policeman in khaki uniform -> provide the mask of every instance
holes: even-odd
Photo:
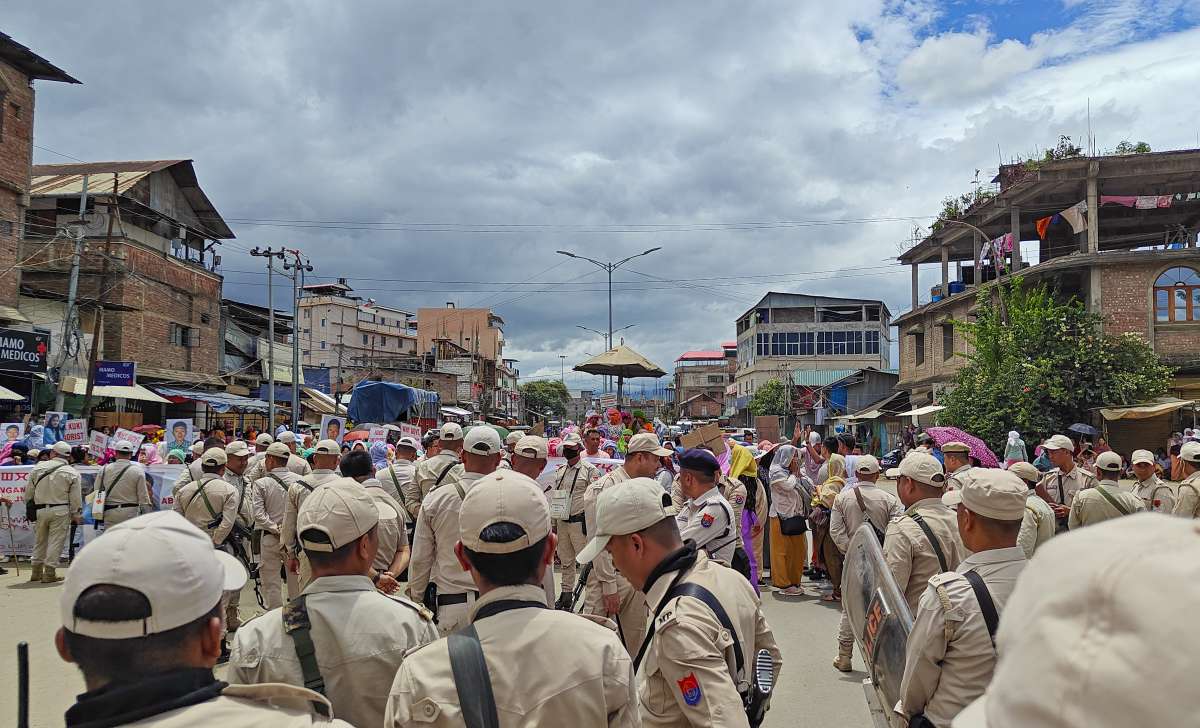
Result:
[[[1180,458],[1184,477],[1177,487],[1177,494],[1173,514],[1189,518],[1197,518],[1200,514],[1200,442],[1189,442],[1182,445],[1180,453]]]
[[[1156,462],[1153,453],[1147,450],[1141,449],[1133,451],[1130,457],[1131,467],[1137,480],[1134,491],[1142,500],[1147,511],[1158,512],[1170,514],[1174,508],[1175,498],[1175,491],[1172,486],[1159,478],[1156,472]]]
[[[192,726],[219,726],[223,728],[309,728],[313,726],[348,728],[350,724],[313,712],[317,706],[330,714],[329,701],[317,692],[287,684],[227,685],[212,673],[222,647],[222,595],[242,589],[248,579],[245,569],[233,556],[213,549],[210,537],[172,510],[146,514],[111,527],[81,551],[65,582],[61,607],[62,627],[55,636],[55,645],[62,660],[79,665],[87,687],[66,714],[66,725],[133,725],[157,728],[188,728]]]
[[[251,483],[248,498],[256,530],[259,534],[260,574],[265,605],[268,610],[283,606],[283,587],[280,572],[286,558],[281,535],[285,515],[288,490],[300,476],[286,468],[290,452],[284,443],[274,442],[267,446],[264,456],[264,475]],[[287,598],[293,598],[298,592],[296,576],[287,571]]]
[[[23,497],[26,503],[34,502],[39,506],[35,528],[35,544],[32,554],[31,582],[53,583],[64,580],[55,574],[73,521],[79,524],[82,514],[82,501],[80,475],[70,464],[71,446],[64,442],[58,442],[52,448],[53,458],[39,463],[29,472]]]
[[[419,502],[419,497],[414,490],[415,467],[414,462],[419,444],[413,437],[405,436],[399,439],[395,446],[395,459],[389,462],[385,467],[378,470],[375,475],[389,495],[403,504],[407,502]],[[413,518],[406,505],[405,514],[411,524]]]
[[[104,492],[101,518],[106,527],[111,527],[154,509],[151,503],[144,470],[140,464],[132,460],[134,449],[133,444],[127,441],[119,441],[112,445],[117,459],[102,467],[95,480],[95,493]],[[99,510],[93,498],[93,516]]]
[[[735,550],[741,543],[741,521],[735,514],[738,510],[724,496],[719,487],[720,465],[715,455],[709,450],[697,448],[685,452],[679,457],[680,470],[678,480],[682,491],[686,499],[676,515],[677,523],[682,539],[694,541],[711,558],[727,565],[731,563]],[[744,504],[744,486],[742,490]]]
[[[901,516],[893,518],[886,527],[883,548],[883,556],[912,613],[916,613],[919,601],[931,577],[955,569],[968,553],[959,536],[956,514],[942,503],[941,498],[946,481],[941,464],[933,456],[923,452],[913,451],[904,458],[898,468],[887,471],[888,477],[896,480],[897,493],[906,510]]]
[[[585,519],[585,496],[591,484],[601,477],[601,470],[582,456],[583,442],[577,433],[572,432],[562,439],[560,450],[567,462],[556,470],[554,487],[550,493],[550,509],[558,537],[558,558],[562,567],[561,578],[561,595],[555,606],[560,609],[571,609],[577,575],[576,556],[583,549],[587,542]]]
[[[1195,690],[1195,657],[1200,651],[1200,632],[1181,623],[1181,605],[1200,604],[1200,539],[1194,523],[1152,512],[1113,520],[1053,541],[1028,565],[1008,601],[997,639],[999,661],[987,691],[955,718],[953,728],[995,728],[1081,726],[1096,728],[1192,726],[1200,712],[1200,691]],[[1130,675],[1149,675],[1129,685]]]
[[[235,440],[225,447],[227,462],[223,478],[238,490],[238,515],[237,522],[249,532],[253,527],[254,522],[251,510],[251,501],[248,489],[251,482],[245,476],[252,453],[243,441]],[[247,552],[250,544],[246,544]]]
[[[261,473],[266,472],[264,468],[265,464],[266,450],[275,441],[269,433],[261,433],[254,439],[254,452],[250,458],[247,467],[246,474],[248,481],[252,483],[262,477]]]
[[[1054,468],[1046,473],[1037,486],[1038,494],[1048,503],[1055,514],[1057,522],[1056,531],[1060,532],[1066,529],[1069,512],[1075,496],[1079,491],[1097,486],[1098,482],[1093,474],[1078,467],[1074,459],[1074,443],[1066,435],[1053,435],[1044,442],[1043,446]]]
[[[287,469],[299,476],[307,476],[313,472],[313,468],[304,458],[297,454],[297,435],[289,431],[281,432],[276,441],[288,448],[289,454]],[[263,433],[256,438],[256,445],[265,441],[265,443],[251,461],[245,472],[248,482],[254,482],[266,475],[265,461],[265,450],[272,442],[270,436]]]
[[[247,622],[234,639],[228,678],[234,685],[279,682],[299,686],[320,685],[319,691],[330,699],[335,714],[357,726],[381,726],[387,701],[387,688],[408,651],[438,638],[431,614],[423,607],[400,596],[388,596],[377,591],[369,576],[378,546],[378,511],[375,501],[357,481],[342,477],[320,488],[304,501],[297,517],[297,532],[313,571],[313,579],[296,600]]]
[[[287,571],[297,577],[297,588],[303,590],[310,580],[311,576],[307,559],[299,546],[296,529],[296,519],[300,508],[307,496],[320,486],[338,479],[339,475],[335,472],[340,456],[340,447],[335,440],[325,439],[317,442],[312,456],[313,466],[311,473],[297,478],[288,489],[281,538],[287,557]],[[284,442],[284,436],[290,434],[286,432],[280,435],[280,442]]]
[[[480,595],[468,614],[469,631],[449,638],[479,641],[500,728],[535,726],[598,726],[627,727],[640,726],[632,660],[610,627],[568,612],[547,608],[543,591],[544,572],[552,569],[556,545],[548,509],[540,487],[530,478],[511,469],[498,470],[474,482],[462,504],[454,553],[461,569],[467,569]],[[464,726],[463,702],[478,700],[479,693],[469,693],[460,700],[447,639],[438,641],[408,653],[392,684],[384,726],[391,728],[415,726],[452,727]]]
[[[755,657],[760,649],[769,651],[777,677],[783,661],[753,588],[741,574],[709,559],[693,541],[682,541],[669,497],[654,478],[638,477],[618,484],[599,495],[596,534],[579,558],[582,562],[608,552],[617,568],[636,585],[653,611],[649,634],[634,657],[643,726],[748,726],[748,720],[740,691],[749,689]],[[706,599],[719,604],[733,630],[726,627]]]
[[[183,486],[177,494],[173,508],[194,525],[209,534],[214,545],[222,545],[230,533],[238,516],[239,495],[235,487],[227,482],[223,477],[228,457],[222,448],[210,448],[204,452],[198,460],[201,465],[201,477]]]
[[[407,535],[407,513],[398,500],[393,497],[378,479],[374,477],[376,471],[368,453],[360,450],[355,450],[342,457],[339,467],[342,475],[359,483],[376,504],[379,521],[376,529],[378,546],[370,575],[379,590],[387,594],[395,593],[400,589],[399,577],[407,568],[411,555]]]
[[[1028,495],[1028,487],[1013,473],[997,469],[974,468],[963,480],[963,488],[943,494],[943,503],[957,510],[958,527],[965,547],[973,552],[954,571],[934,576],[921,600],[908,638],[905,665],[896,712],[910,721],[909,725],[948,728],[956,715],[972,700],[982,694],[992,676],[996,662],[993,616],[997,622],[1027,561],[1017,541]]]
[[[946,490],[955,490],[962,487],[961,476],[965,475],[972,467],[969,454],[970,448],[967,444],[957,441],[952,441],[944,444],[941,448],[945,462],[944,467],[946,475]]]
[[[528,477],[537,483],[549,507],[550,495],[554,489],[553,485],[539,479],[545,470],[549,452],[547,439],[537,435],[524,435],[515,443],[509,468]],[[555,593],[556,587],[553,569],[547,569],[543,579],[543,585],[546,595],[547,605],[556,606]],[[572,561],[573,569],[576,564]]]
[[[1055,535],[1056,526],[1054,513],[1046,502],[1036,493],[1036,487],[1042,476],[1041,472],[1030,463],[1022,461],[1010,464],[1008,471],[1018,476],[1028,488],[1025,510],[1018,538],[1018,544],[1022,549],[1027,559],[1031,559],[1038,549]]]
[[[460,456],[463,447],[464,435],[462,427],[456,423],[448,422],[441,427],[438,439],[439,449],[437,454],[422,461],[415,467],[413,482],[407,493],[402,491],[403,503],[412,517],[416,519],[426,497],[433,490],[456,482],[464,471]]]
[[[1127,489],[1121,487],[1118,483],[1122,466],[1121,455],[1111,450],[1100,454],[1096,459],[1095,468],[1100,481],[1096,487],[1082,491],[1076,494],[1069,513],[1068,524],[1071,530],[1101,522],[1113,518],[1145,510],[1145,506],[1139,496]]]

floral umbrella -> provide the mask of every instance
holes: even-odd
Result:
[[[986,445],[982,440],[955,427],[929,427],[925,431],[932,439],[935,445],[940,448],[944,444],[950,442],[961,442],[970,446],[969,455],[979,461],[981,467],[990,468],[996,468],[1000,467],[998,458]]]

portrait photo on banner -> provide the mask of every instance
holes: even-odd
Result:
[[[0,424],[0,428],[3,432],[3,439],[0,444],[16,442],[22,439],[25,433],[25,423],[21,422],[9,422]]]
[[[333,440],[341,444],[344,436],[345,422],[345,418],[332,415],[323,415],[320,427],[320,439],[328,439]]]
[[[67,412],[57,411],[50,411],[45,414],[43,422],[43,445],[50,446],[65,439],[65,426],[69,416]]]
[[[165,424],[164,441],[167,445],[165,449],[168,453],[171,450],[180,450],[187,451],[193,441],[193,419],[168,419]]]

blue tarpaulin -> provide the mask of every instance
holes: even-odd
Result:
[[[351,420],[357,423],[365,422],[384,423],[399,421],[405,419],[408,412],[413,406],[437,401],[437,393],[418,389],[401,384],[388,382],[362,381],[354,386],[348,410],[348,414]]]

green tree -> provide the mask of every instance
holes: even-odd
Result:
[[[784,383],[777,380],[770,380],[756,390],[748,405],[750,412],[756,416],[785,415],[790,411],[788,399],[788,388]]]
[[[545,380],[541,381],[532,381],[520,386],[520,390],[524,396],[527,411],[536,412],[539,416],[550,410],[559,418],[565,417],[569,395],[565,386],[560,380]]]
[[[1119,143],[1114,151],[1115,155],[1125,155],[1150,153],[1152,150],[1148,143],[1141,141],[1134,143],[1127,140],[1124,140]]]
[[[1116,337],[1102,333],[1103,317],[1088,312],[1077,298],[1062,302],[1046,285],[1026,286],[1020,278],[1010,284],[979,291],[975,321],[953,323],[963,331],[971,348],[967,365],[958,371],[953,389],[941,401],[946,407],[939,418],[942,423],[956,426],[981,438],[994,449],[1002,447],[1008,430],[1020,430],[1027,441],[1065,430],[1071,423],[1090,420],[1095,407],[1133,404],[1159,396],[1166,392],[1173,370],[1161,362],[1146,342],[1132,333]]]

